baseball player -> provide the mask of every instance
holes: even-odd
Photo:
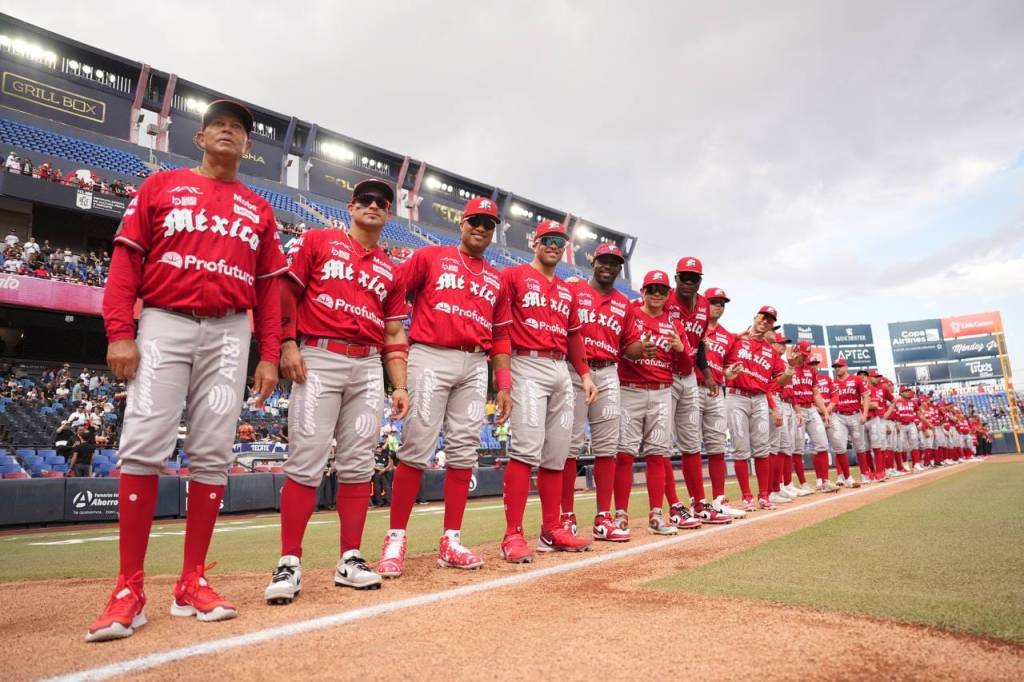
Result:
[[[887,406],[887,401],[890,397],[885,386],[880,383],[881,375],[877,370],[871,369],[868,373],[867,397],[869,409],[866,432],[871,450],[873,466],[872,478],[876,481],[883,481],[887,478],[886,454],[886,424],[881,418]]]
[[[770,401],[768,458],[770,469],[770,486],[769,501],[775,504],[790,503],[806,492],[791,493],[784,484],[786,464],[789,464],[791,479],[792,459],[788,451],[792,448],[791,433],[786,433],[786,422],[783,410],[785,404],[780,400],[783,389],[777,382],[771,382],[766,386]],[[780,334],[773,329],[769,329],[764,335],[763,341],[781,355],[785,353],[785,345],[778,342]],[[789,447],[784,451],[784,445]],[[786,389],[791,389],[787,384]]]
[[[795,410],[793,403],[793,388],[788,384],[775,392],[777,407],[782,414],[782,425],[780,431],[778,447],[782,457],[782,474],[781,489],[792,499],[813,494],[813,488],[807,484],[803,463],[803,435],[798,432],[802,423],[802,419]],[[787,344],[792,342],[783,334],[773,330],[764,337],[766,341],[770,340],[777,353],[785,357]],[[792,484],[792,477],[795,470],[800,485]]]
[[[868,391],[861,377],[849,374],[846,358],[839,358],[832,366],[836,375],[829,407],[832,414],[833,436],[833,451],[837,452],[846,445],[847,441],[852,442],[856,455],[862,483],[868,483],[871,479],[870,474],[872,467],[865,431],[869,412]],[[848,480],[852,480],[847,462],[842,475]]]
[[[402,322],[407,315],[406,290],[395,266],[378,243],[395,197],[393,188],[383,180],[369,179],[356,183],[348,208],[351,215],[350,229],[309,230],[291,244],[289,279],[282,295],[283,329],[281,370],[293,383],[288,414],[289,455],[283,466],[287,477],[280,496],[281,555],[264,595],[269,604],[289,604],[301,591],[302,536],[316,505],[318,489],[329,458],[332,438],[336,440],[333,468],[337,479],[336,506],[340,529],[335,585],[363,589],[380,589],[381,577],[368,566],[359,550],[372,488],[374,461],[385,397],[382,362],[392,383],[392,418],[404,419],[409,401],[406,379],[407,340]]]
[[[547,219],[538,225],[533,241],[534,261],[501,271],[501,286],[510,299],[512,323],[500,328],[496,344],[504,350],[504,334],[506,329],[511,351],[512,397],[512,438],[509,461],[504,474],[504,497],[507,528],[501,544],[501,556],[510,563],[532,562],[532,552],[523,535],[522,522],[530,484],[531,467],[538,466],[537,487],[541,503],[542,529],[537,551],[587,551],[592,542],[575,536],[561,525],[560,516],[563,471],[570,447],[574,396],[567,358],[581,378],[581,385],[589,405],[598,398],[598,390],[591,378],[575,299],[570,288],[555,275],[555,267],[562,257],[568,238],[564,225]]]
[[[899,461],[902,457],[902,452],[896,453],[899,449],[899,424],[894,417],[887,418],[883,416],[883,421],[886,425],[886,450],[888,474],[893,477],[900,477],[905,474],[903,463]],[[898,392],[894,391],[895,385],[886,377],[881,377],[880,382],[887,389],[887,401],[882,415],[894,399],[893,395],[898,396]]]
[[[662,501],[665,496],[665,467],[662,461],[668,458],[671,447],[670,415],[673,372],[686,368],[679,365],[692,361],[681,325],[670,317],[664,306],[670,292],[670,281],[666,272],[655,270],[645,274],[642,287],[643,305],[635,309],[636,326],[643,339],[657,348],[653,356],[632,360],[626,357],[618,367],[620,384],[622,416],[618,447],[615,489],[616,519],[620,527],[628,528],[628,508],[634,458],[643,455],[646,465],[646,480],[650,506],[648,528],[653,534],[674,535],[679,529],[666,521],[662,514]]]
[[[928,422],[929,426],[922,431],[922,440],[923,460],[922,465],[919,470],[922,471],[926,468],[934,466],[936,462],[937,431],[941,430],[937,413],[937,409],[927,393],[921,396],[921,407],[924,413],[925,420]]]
[[[272,209],[236,178],[241,157],[251,148],[252,113],[237,101],[217,100],[206,109],[195,141],[204,152],[200,167],[159,172],[149,177],[129,204],[114,240],[115,248],[103,302],[104,321],[109,342],[107,361],[115,375],[128,380],[128,395],[119,453],[123,471],[119,485],[120,568],[117,583],[102,615],[88,628],[87,642],[128,637],[146,623],[143,566],[158,493],[158,474],[175,441],[183,406],[188,403],[188,435],[183,445],[191,461],[182,573],[173,590],[172,615],[215,621],[236,617],[237,609],[211,587],[205,576],[207,552],[233,457],[231,448],[245,388],[250,332],[247,310],[252,310],[261,359],[255,368],[253,391],[260,406],[276,386],[280,331],[280,298],[277,277],[288,268],[279,245]],[[136,328],[133,313],[137,297],[144,305]]]
[[[700,421],[704,447],[708,455],[708,472],[712,490],[711,508],[716,514],[736,518],[744,518],[747,512],[729,505],[725,493],[726,466],[725,459],[727,421],[726,417],[724,389],[713,397],[705,390],[699,392]],[[709,306],[709,321],[704,340],[705,357],[715,383],[721,387],[725,386],[724,357],[735,336],[720,324],[720,320],[730,299],[722,288],[708,288],[704,294]],[[702,508],[697,514],[704,520]]]
[[[642,343],[634,319],[635,309],[624,295],[613,287],[625,261],[622,252],[615,244],[603,243],[596,248],[593,255],[593,275],[590,281],[577,281],[568,283],[576,302],[591,377],[598,389],[598,398],[591,404],[587,403],[580,376],[574,369],[569,368],[575,395],[573,431],[569,457],[563,470],[562,508],[561,523],[575,534],[574,494],[577,458],[583,451],[585,443],[585,427],[588,422],[591,430],[591,453],[594,458],[593,473],[596,490],[597,513],[592,532],[594,539],[622,543],[630,539],[629,528],[621,528],[614,523],[611,510],[620,422],[618,361],[621,355],[634,360],[644,355],[652,358],[657,350],[652,342]]]
[[[680,324],[685,332],[687,349],[691,355],[690,362],[679,362],[673,378],[672,411],[675,444],[680,452],[680,464],[692,509],[679,502],[670,458],[664,458],[666,491],[670,505],[670,521],[680,527],[689,528],[705,523],[730,523],[731,517],[717,511],[705,499],[701,453],[701,435],[702,427],[713,432],[712,441],[716,448],[723,439],[724,423],[719,407],[721,402],[714,402],[720,395],[720,386],[716,383],[706,359],[705,338],[710,317],[709,302],[699,292],[703,271],[700,259],[687,255],[678,261],[676,269],[676,287],[665,306],[671,320]],[[711,410],[703,421],[701,392],[706,394]]]
[[[770,382],[787,385],[793,377],[793,368],[773,347],[763,341],[766,332],[772,329],[778,317],[777,309],[771,306],[763,306],[757,313],[749,330],[745,333],[735,337],[725,356],[726,403],[730,434],[732,439],[734,468],[744,501],[744,510],[750,512],[759,509],[771,510],[776,508],[769,498],[771,481],[768,455],[770,411],[774,403],[768,388]],[[749,482],[749,459],[754,457],[758,488],[758,499],[755,505]]]
[[[828,443],[825,429],[831,422],[815,380],[816,372],[807,362],[811,354],[811,343],[805,339],[796,344],[794,356],[795,369],[792,382],[795,408],[800,412],[803,420],[803,431],[807,434],[814,452],[814,465],[817,482],[815,487],[817,491],[828,493],[838,491],[829,478]]]
[[[508,302],[501,287],[499,272],[485,261],[485,250],[490,244],[499,221],[496,202],[480,196],[465,204],[460,224],[462,242],[457,246],[434,246],[418,249],[400,270],[407,291],[415,295],[409,334],[411,345],[408,368],[411,411],[404,425],[392,490],[390,524],[376,572],[387,579],[401,576],[407,545],[406,531],[422,478],[435,449],[438,433],[445,432],[444,524],[437,562],[442,567],[473,569],[483,566],[483,559],[461,544],[461,527],[478,450],[481,427],[485,424],[488,377],[487,354],[492,353],[498,384],[496,424],[507,421],[511,408],[510,358],[507,352],[493,355],[494,328],[511,323]]]
[[[923,412],[913,396],[913,389],[908,386],[901,386],[899,392],[901,396],[890,404],[883,416],[884,419],[893,418],[899,425],[898,446],[901,453],[911,456],[915,465],[920,462],[920,455],[917,423],[918,418],[924,421]]]

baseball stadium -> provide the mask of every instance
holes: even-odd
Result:
[[[1019,298],[936,299],[914,308],[877,300],[860,309],[806,282],[794,299],[775,299],[778,287],[722,276],[733,243],[690,240],[685,227],[658,230],[579,190],[515,190],[516,173],[484,178],[456,153],[434,161],[347,133],[343,109],[327,120],[260,99],[259,80],[277,78],[273,54],[248,47],[250,66],[216,88],[188,78],[155,47],[139,61],[109,52],[121,43],[17,11],[0,15],[0,229],[5,236],[0,289],[0,644],[10,680],[191,679],[557,679],[748,676],[772,680],[1017,680],[1024,666],[1023,424],[1010,361],[1021,319]],[[484,119],[509,96],[457,78],[444,84],[472,94]],[[1017,217],[986,253],[1020,246],[1020,183],[1005,203]],[[749,245],[775,244],[771,268],[784,271],[792,252],[782,232],[767,243],[748,233]],[[898,239],[872,259],[886,273],[917,268],[891,260],[906,246]],[[642,182],[700,203],[703,184],[680,189],[653,173]],[[393,90],[389,102],[423,118],[444,115]],[[636,174],[659,153],[628,149]],[[524,137],[503,153],[540,154]],[[411,48],[384,38],[380,50]],[[1020,179],[1021,160],[1002,173]]]

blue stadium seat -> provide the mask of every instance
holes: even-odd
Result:
[[[149,171],[138,156],[124,151],[55,133],[14,121],[3,119],[0,122],[0,142],[23,149],[66,159],[91,168],[108,170],[132,176]]]

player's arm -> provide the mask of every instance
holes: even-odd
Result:
[[[825,425],[828,426],[831,422],[830,414],[825,405],[819,389],[815,384],[812,388],[812,392],[814,403],[821,414]]]
[[[889,419],[890,415],[893,411],[895,407],[895,402],[894,402],[889,405],[889,406],[884,413],[882,417],[884,419]]]
[[[511,367],[511,340],[509,336],[507,323],[494,327],[492,347],[490,353],[490,357],[494,374],[495,385],[497,389],[496,404],[496,424],[504,424],[510,416],[512,408],[511,389],[512,384]]]
[[[279,288],[281,303],[281,338],[280,361],[281,373],[285,378],[300,384],[305,383],[307,376],[307,368],[297,343],[296,313],[299,299],[303,290],[300,284],[293,278],[288,276]]]
[[[278,380],[278,365],[280,358],[281,321],[282,317],[281,308],[280,279],[277,275],[262,277],[258,277],[255,284],[256,294],[256,305],[253,313],[255,334],[258,340],[260,359],[254,371],[253,393],[257,396],[256,407],[262,408],[266,400],[276,388]]]
[[[861,422],[862,424],[867,422],[870,409],[870,405],[869,394],[865,391],[861,397]]]
[[[591,404],[598,398],[598,390],[592,379],[587,359],[586,349],[580,327],[568,332],[567,340],[568,360],[581,378],[586,404]]]
[[[407,373],[408,341],[402,320],[389,320],[385,324],[384,336],[383,361],[386,373],[393,387],[392,400],[392,416],[396,419],[404,419],[408,411],[409,403],[407,380]]]
[[[709,397],[717,397],[719,389],[707,360],[704,339],[703,336],[699,341],[696,349],[695,362],[696,367],[701,371],[704,378],[704,385],[708,392]]]
[[[793,366],[788,363],[786,363],[783,371],[774,377],[774,381],[780,386],[786,386],[791,382],[794,372]]]
[[[140,250],[119,243],[115,245],[104,293],[102,307],[105,328],[108,340],[107,363],[117,378],[129,380],[134,378],[140,361],[140,355],[135,339],[134,307],[142,284],[144,256]]]

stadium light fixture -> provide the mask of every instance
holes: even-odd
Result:
[[[51,51],[46,51],[44,54],[44,61],[48,64],[55,65],[58,60],[58,56],[55,52]]]
[[[68,61],[68,67],[72,70],[76,72],[79,70],[80,66],[79,62],[73,59]]]
[[[366,165],[368,162],[368,158],[365,156],[363,156],[361,160],[362,165]]]
[[[35,61],[43,61],[44,51],[42,47],[37,44],[29,44],[27,49],[29,57]]]
[[[108,79],[112,82],[116,80],[116,75],[112,73],[108,73]]]
[[[23,39],[17,38],[13,42],[12,47],[12,51],[16,54],[23,55],[27,52],[28,46],[26,42]]]
[[[9,36],[0,33],[0,47],[9,49],[11,46],[11,40]]]
[[[87,75],[91,76],[93,72],[93,68],[91,66],[87,65],[83,65],[82,68],[83,73]]]
[[[190,97],[187,98],[185,103],[188,110],[195,110],[197,107],[196,99]]]
[[[100,80],[104,78],[105,72],[100,69],[96,69],[95,74],[96,78]]]
[[[432,190],[436,190],[440,188],[440,181],[436,177],[430,176],[426,180],[427,187]]]

